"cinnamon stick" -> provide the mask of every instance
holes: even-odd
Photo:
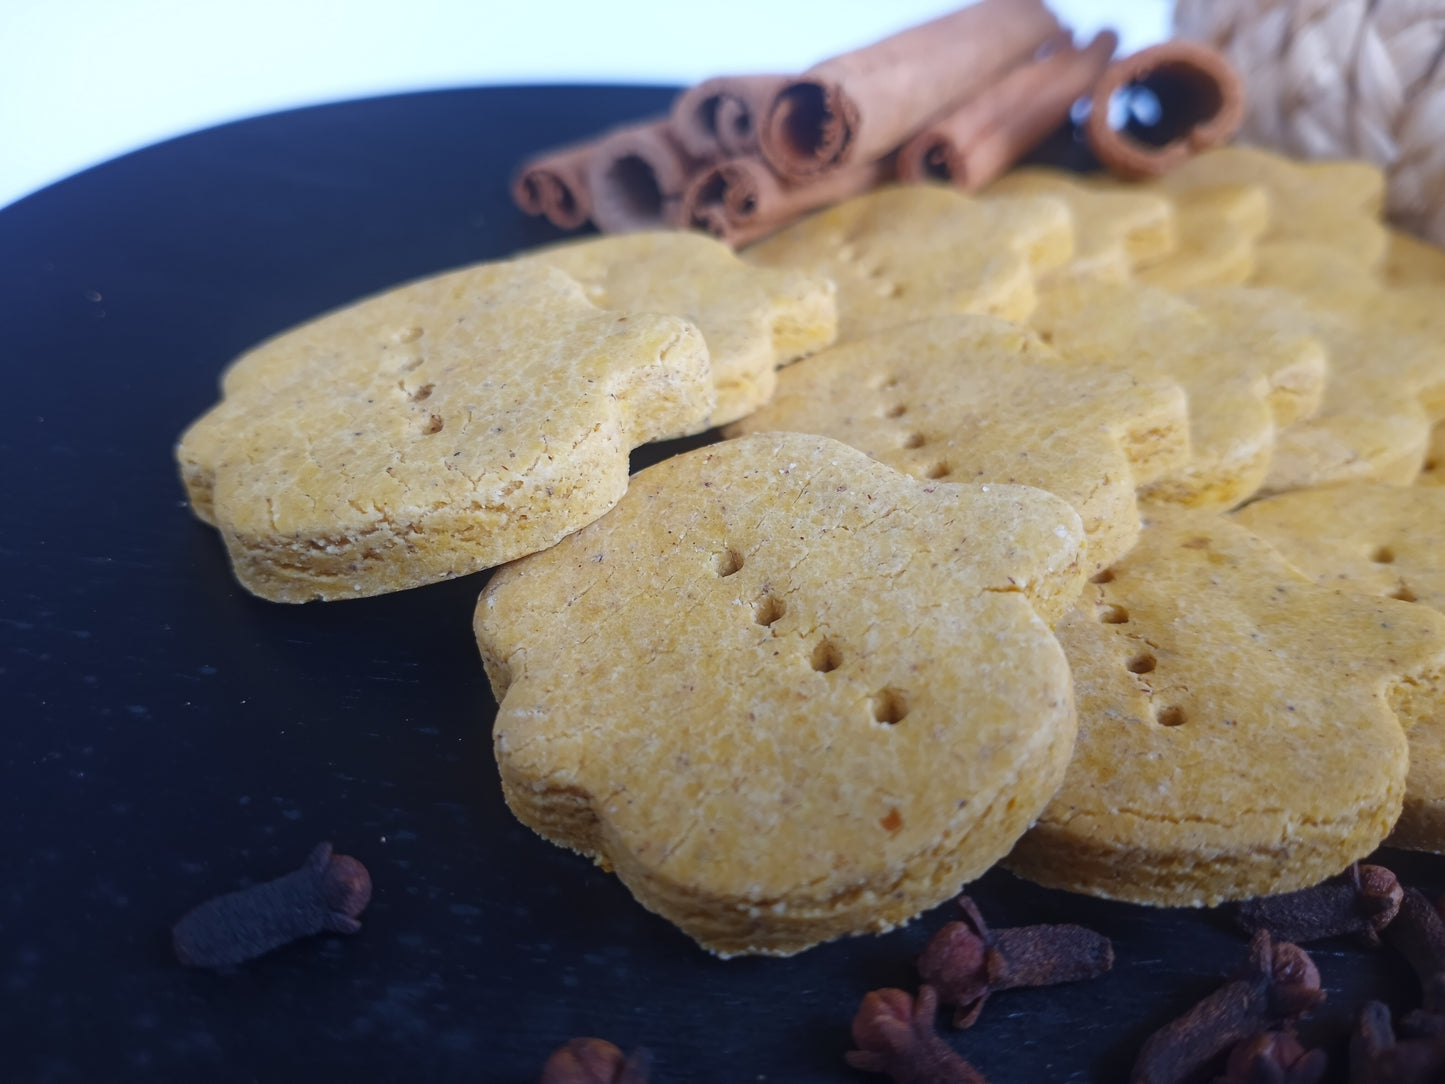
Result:
[[[717,76],[684,90],[675,101],[671,114],[674,132],[683,149],[695,159],[709,160],[755,155],[758,149],[758,124],[766,109],[788,78],[782,75]]]
[[[512,196],[518,207],[529,215],[543,215],[554,225],[563,229],[575,229],[591,218],[592,202],[585,175],[586,165],[593,143],[580,143],[548,151],[523,163],[512,182]]]
[[[1143,50],[1112,64],[1096,84],[1085,129],[1088,142],[1101,163],[1113,174],[1125,179],[1142,179],[1162,175],[1201,151],[1225,143],[1243,123],[1246,91],[1238,74],[1222,54],[1207,45],[1176,39]],[[1110,104],[1116,94],[1138,88],[1149,91],[1159,106],[1159,122],[1140,128],[1128,122],[1116,129],[1111,123]]]
[[[697,165],[675,138],[668,117],[615,130],[598,141],[587,159],[586,176],[592,199],[592,219],[603,232],[623,232],[679,226],[681,197]]]
[[[968,192],[980,189],[999,176],[1065,121],[1074,103],[1091,91],[1107,66],[1117,44],[1117,35],[1105,30],[1082,50],[1066,43],[1049,56],[1021,65],[947,116],[918,133],[898,153],[898,175],[905,183],[940,179]]]
[[[682,202],[684,227],[705,230],[733,247],[740,247],[771,233],[813,210],[866,192],[892,178],[894,163],[891,157],[836,171],[808,183],[791,183],[777,176],[761,158],[738,158],[718,163],[700,171],[687,189]]]
[[[881,157],[900,145],[932,119],[946,112],[1028,58],[1061,29],[1041,0],[982,0],[976,4],[892,36],[870,46],[824,61],[783,85],[770,105],[759,133],[761,153],[778,174],[794,181]]]

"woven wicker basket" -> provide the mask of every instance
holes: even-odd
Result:
[[[1248,113],[1239,139],[1310,158],[1362,157],[1383,166],[1389,177],[1388,213],[1395,223],[1445,246],[1445,0],[1176,0],[1175,25],[1178,35],[1207,42],[1221,49],[1242,73],[1249,93]]]

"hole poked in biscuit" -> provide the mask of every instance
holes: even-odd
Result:
[[[878,723],[889,726],[896,725],[906,716],[908,708],[905,694],[901,690],[891,687],[886,687],[870,698],[870,706],[873,718]]]
[[[901,417],[907,412],[907,406],[904,404],[896,404],[887,408],[883,412],[884,418],[895,419]]]
[[[727,548],[716,555],[715,568],[717,575],[721,578],[733,575],[743,567],[743,558],[735,549]]]
[[[440,415],[432,414],[422,426],[421,431],[424,435],[433,435],[443,430],[444,422]]]
[[[411,325],[396,330],[392,335],[392,342],[399,344],[411,343],[421,338],[425,331],[419,326]]]
[[[1105,569],[1090,578],[1090,582],[1094,584],[1105,584],[1113,582],[1115,578],[1115,573],[1110,569]]]
[[[914,432],[907,435],[902,442],[902,447],[906,449],[916,449],[922,447],[926,443],[926,439],[923,434]]]
[[[1172,727],[1183,725],[1187,720],[1186,714],[1182,708],[1176,705],[1171,705],[1160,709],[1156,714],[1156,720],[1161,726]]]
[[[1129,622],[1129,614],[1126,608],[1118,605],[1111,604],[1101,607],[1099,614],[1099,619],[1102,623],[1115,624],[1123,624]]]
[[[409,393],[411,401],[422,401],[428,399],[432,394],[434,390],[434,385],[429,383],[420,386]]]
[[[831,642],[825,639],[819,642],[813,650],[810,661],[813,670],[822,673],[828,673],[834,671],[841,665],[842,657],[840,650]]]
[[[927,467],[924,472],[925,477],[931,480],[939,480],[948,476],[952,472],[950,467],[946,462],[940,461],[932,464]]]
[[[1156,668],[1157,663],[1155,657],[1148,653],[1141,653],[1131,658],[1125,665],[1129,672],[1138,675],[1150,673]]]
[[[1395,555],[1390,546],[1378,546],[1372,553],[1370,558],[1372,562],[1380,564],[1389,564],[1395,562]]]
[[[1418,596],[1406,586],[1401,584],[1396,590],[1390,593],[1388,597],[1397,600],[1405,602],[1414,602],[1418,601]]]
[[[765,594],[754,605],[754,616],[757,624],[765,626],[771,626],[784,615],[786,607],[781,599],[771,594]]]
[[[890,833],[896,832],[902,828],[903,824],[903,818],[897,808],[890,808],[888,812],[884,817],[880,818],[880,826]]]

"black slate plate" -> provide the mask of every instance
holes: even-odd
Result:
[[[869,987],[912,984],[911,958],[950,913],[946,907],[889,936],[834,943],[789,960],[713,960],[582,859],[544,843],[511,819],[499,797],[488,735],[493,706],[468,629],[482,575],[389,598],[282,608],[250,597],[232,582],[218,537],[188,514],[170,455],[176,434],[214,399],[219,369],[240,350],[293,323],[396,282],[556,238],[551,228],[515,213],[505,192],[509,172],[526,153],[666,108],[667,89],[571,87],[462,90],[384,98],[266,116],[161,144],[76,176],[0,212],[0,509],[0,683],[4,741],[0,762],[0,1078],[23,1081],[290,1080],[531,1081],[551,1048],[578,1034],[654,1049],[657,1081],[864,1081],[841,1064],[852,1013]],[[1144,1035],[1212,988],[1245,952],[1224,914],[1148,910],[1043,891],[995,871],[974,889],[985,912],[1001,924],[1076,920],[1116,939],[1116,971],[1091,984],[998,996],[975,1028],[952,1039],[996,1084],[1122,1080]],[[367,863],[377,887],[361,936],[304,941],[225,976],[183,970],[170,953],[168,926],[201,899],[293,868],[321,838]],[[1381,995],[1402,1009],[1419,995],[1408,971],[1393,957],[1334,943],[1316,952],[1332,999],[1314,1030],[1338,1043],[1348,1005]],[[1436,858],[1387,855],[1413,881],[1439,889],[1445,870]]]

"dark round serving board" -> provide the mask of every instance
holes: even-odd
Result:
[[[912,957],[952,912],[944,906],[900,932],[827,945],[792,959],[715,960],[637,904],[614,879],[520,827],[501,802],[488,733],[495,708],[468,627],[483,575],[370,601],[288,607],[257,601],[234,584],[218,536],[189,515],[171,456],[177,433],[216,398],[218,372],[236,353],[293,323],[403,280],[556,239],[556,231],[513,210],[505,186],[523,155],[666,107],[672,92],[654,87],[459,89],[291,111],[197,133],[112,161],[0,210],[0,432],[4,575],[0,582],[0,857],[0,1077],[21,1081],[293,1080],[532,1081],[549,1051],[571,1036],[597,1035],[655,1051],[655,1082],[864,1081],[842,1063],[852,1012],[870,987],[914,984]],[[1144,1036],[1212,988],[1245,952],[1225,913],[1149,910],[1043,891],[995,871],[974,892],[994,924],[1078,920],[1114,937],[1118,963],[1110,976],[1084,985],[998,995],[975,1028],[951,1039],[995,1084],[1121,1080]],[[359,937],[319,936],[223,975],[182,969],[169,950],[170,924],[204,898],[293,869],[320,839],[368,864],[376,891]],[[1316,952],[1331,995],[1317,1030],[1338,1040],[1349,1005],[1370,994],[1406,1008],[1418,995],[1412,976],[1394,957],[1335,942]],[[1440,888],[1445,868],[1436,858],[1388,855],[1414,882]]]

